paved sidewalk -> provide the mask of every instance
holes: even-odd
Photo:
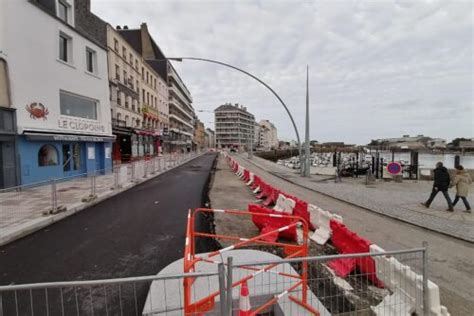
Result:
[[[133,178],[130,164],[122,165],[127,167],[127,172],[116,179],[113,173],[102,175],[95,177],[95,196],[91,198],[91,185],[92,177],[81,176],[72,178],[66,181],[57,182],[56,189],[57,206],[63,210],[55,214],[46,214],[53,209],[53,191],[51,183],[29,187],[24,187],[20,190],[3,190],[0,194],[0,246],[20,238],[91,206],[153,178],[175,167],[176,162],[170,161],[168,156],[164,156],[162,164],[151,174],[151,167],[146,174],[142,165],[141,176],[138,176],[139,170],[135,170],[135,177]],[[182,160],[177,166],[190,160]],[[115,188],[117,179],[119,185]]]
[[[372,211],[381,214],[424,228],[445,234],[468,241],[474,242],[474,214],[462,212],[465,206],[461,203],[457,204],[453,213],[445,211],[447,207],[446,202],[440,193],[437,197],[429,210],[420,205],[420,202],[425,201],[428,197],[432,187],[432,182],[426,181],[406,181],[402,183],[386,182],[379,182],[366,186],[363,179],[343,178],[342,183],[336,183],[332,180],[327,180],[328,176],[311,176],[311,178],[301,178],[297,171],[254,156],[253,160],[249,160],[243,155],[236,156],[245,167],[251,164],[287,181],[300,186],[338,199]],[[474,183],[470,191],[474,193]],[[450,196],[454,197],[454,193],[450,192]]]

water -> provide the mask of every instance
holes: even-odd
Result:
[[[442,162],[447,168],[454,168],[455,156],[458,155],[460,156],[460,163],[464,168],[469,169],[474,169],[474,155],[462,155],[449,153],[443,154],[420,153],[418,159],[420,168],[435,168],[435,164],[438,162]],[[394,155],[394,161],[404,161],[410,163],[410,152],[395,152]],[[380,152],[380,157],[384,158],[385,161],[392,161],[392,153],[387,151],[388,152]]]

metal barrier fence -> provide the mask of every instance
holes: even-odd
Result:
[[[209,284],[208,292],[214,291],[210,288],[211,278],[219,278],[219,272],[203,273],[172,274],[153,276],[122,278],[102,280],[44,283],[4,286],[0,286],[0,316],[17,315],[78,315],[162,315],[177,314],[182,308],[183,295],[181,289],[184,279],[192,277],[205,284]],[[223,280],[224,274],[223,270],[220,271]],[[202,291],[206,291],[205,286]]]
[[[266,265],[277,264],[275,271],[284,275],[296,272],[301,273],[304,262],[308,265],[308,304],[318,311],[320,315],[413,315],[429,315],[428,310],[422,306],[429,306],[426,252],[426,248],[376,253],[368,253],[337,255],[329,255],[313,257],[263,261],[243,262],[231,267],[234,271],[233,278],[245,277],[245,271],[239,268],[253,267],[258,269]],[[257,312],[294,315],[306,314],[295,302],[295,298],[300,298],[303,294],[301,287],[294,287],[295,281],[290,278],[282,278],[274,273],[265,275],[259,285],[249,283],[249,288],[254,289],[249,294],[263,298],[259,301],[264,303]],[[329,268],[334,261],[345,266],[355,261],[358,267],[355,271],[342,278],[335,275],[334,270]],[[402,268],[398,270],[389,264],[381,264],[379,259],[397,261]],[[238,302],[228,307],[234,313],[239,310]]]
[[[193,285],[191,293],[194,302],[218,293],[206,308],[206,315],[234,315],[239,313],[239,287],[227,287],[227,284],[232,284],[248,276],[248,269],[262,271],[257,278],[248,279],[252,308],[250,315],[410,315],[431,315],[436,298],[429,295],[433,294],[427,277],[427,248],[407,250],[340,255],[328,255],[314,257],[250,261],[244,262],[240,259],[237,264],[233,264],[233,258],[229,257],[225,263],[220,263],[211,271],[104,280],[48,283],[0,286],[0,316],[13,315],[184,315],[185,299],[184,284],[191,281]],[[296,301],[304,295],[302,287],[297,285],[299,279],[290,277],[302,271],[303,264],[307,264],[309,268],[308,276],[307,301],[315,312],[304,311]],[[343,264],[356,261],[358,268],[344,278],[336,277],[329,267],[336,261]],[[186,315],[204,315],[203,311],[195,310],[186,312]],[[374,273],[370,266],[374,261],[376,268]],[[399,262],[395,266],[383,262]],[[265,271],[264,266],[273,266]]]
[[[45,181],[3,189],[0,189],[0,229],[18,225],[26,221],[68,210],[77,206],[81,203],[90,202],[98,197],[109,193],[113,190],[129,187],[150,177],[186,162],[198,156],[201,152],[190,152],[192,153],[168,154],[153,158],[115,166],[111,168],[98,170],[72,176],[52,179]]]

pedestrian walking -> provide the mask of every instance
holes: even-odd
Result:
[[[459,165],[455,167],[456,169],[456,173],[453,180],[451,184],[452,187],[456,186],[456,194],[455,198],[453,202],[454,207],[461,198],[466,208],[466,212],[471,213],[471,208],[467,199],[470,184],[473,182],[469,174],[464,170],[463,166]]]
[[[434,179],[433,188],[431,194],[429,198],[426,202],[421,204],[427,208],[429,208],[432,202],[438,193],[441,192],[447,201],[448,207],[447,211],[453,212],[453,205],[449,195],[448,190],[450,183],[450,176],[448,170],[444,167],[442,162],[438,162],[434,171]]]

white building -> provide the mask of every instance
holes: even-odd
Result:
[[[91,38],[76,27],[76,23],[74,0],[0,1],[0,50],[9,70],[9,82],[11,98],[11,107],[16,109],[17,129],[17,144],[19,160],[19,179],[23,184],[85,173],[95,170],[111,167],[111,144],[113,140],[109,99],[106,45]]]
[[[273,123],[272,123],[268,120],[262,120],[258,123],[259,125],[259,142],[258,147],[264,150],[278,149],[279,145],[277,134],[277,130]]]
[[[219,148],[229,148],[233,147],[241,149],[247,149],[254,140],[255,134],[254,130],[255,126],[255,119],[254,115],[248,112],[246,107],[236,104],[234,105],[227,103],[220,106],[214,110],[215,116],[216,138],[216,143]]]

